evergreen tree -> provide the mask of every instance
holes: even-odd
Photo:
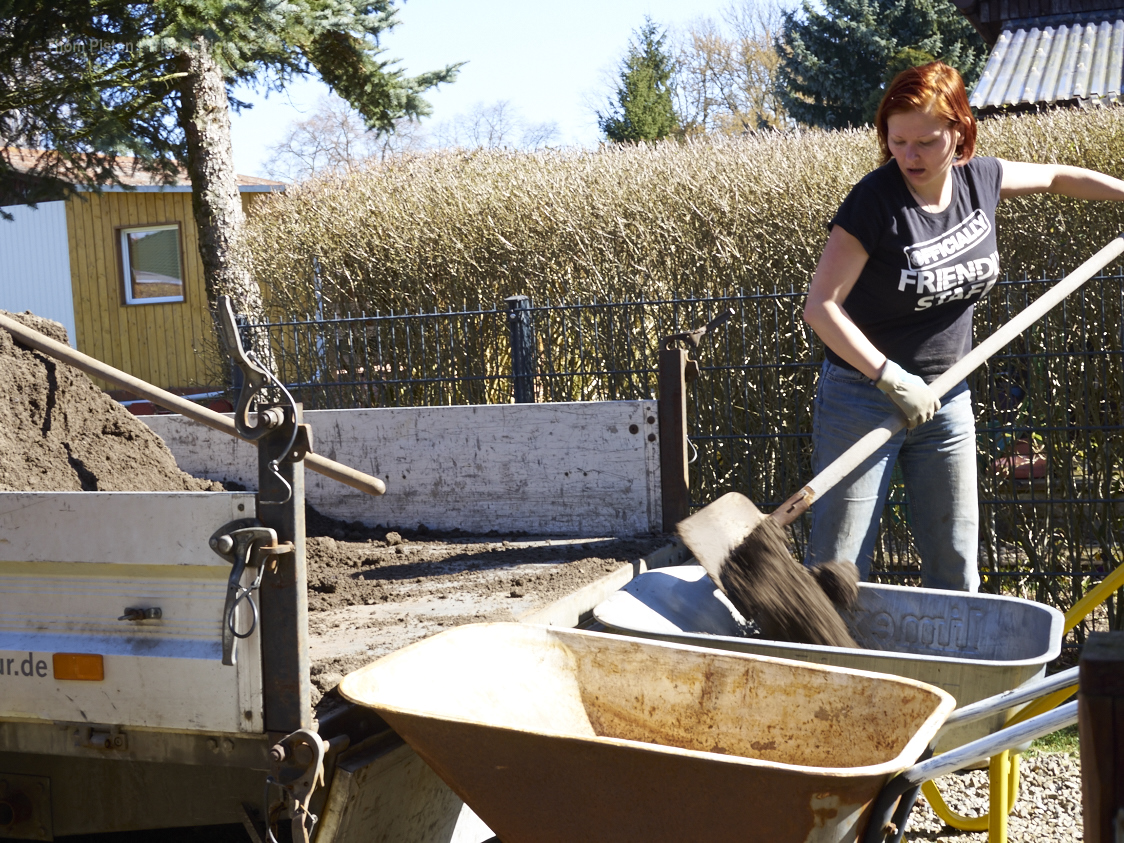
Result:
[[[645,24],[637,32],[619,71],[619,82],[608,114],[598,113],[599,127],[609,140],[620,143],[627,142],[655,141],[669,136],[677,130],[678,122],[673,103],[673,91],[674,59],[665,47],[666,36],[650,18],[645,18]]]
[[[823,0],[817,4],[804,0],[800,10],[787,13],[778,48],[782,57],[778,75],[778,93],[789,114],[802,123],[823,128],[840,128],[871,123],[887,83],[899,71],[938,59],[961,71],[969,90],[974,85],[987,61],[988,47],[969,22],[948,0]]]
[[[295,77],[316,74],[363,115],[368,129],[391,132],[395,119],[429,113],[421,93],[456,76],[456,65],[412,78],[381,56],[378,35],[395,24],[393,0],[130,0],[0,0],[0,186],[17,185],[22,202],[54,198],[78,186],[95,188],[119,182],[114,167],[118,155],[133,155],[149,169],[172,179],[179,163],[185,165],[193,188],[193,206],[208,295],[230,294],[237,310],[253,318],[262,314],[261,296],[241,252],[242,210],[232,161],[229,109],[244,107],[228,93],[234,83],[247,82],[278,90]],[[27,178],[17,173],[11,163],[9,147],[49,148]]]

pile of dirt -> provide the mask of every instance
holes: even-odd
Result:
[[[0,412],[0,491],[222,491],[221,484],[187,475],[178,468],[174,456],[161,439],[126,409],[103,393],[83,372],[36,351],[21,346],[8,332],[0,329],[0,381],[3,385]],[[0,313],[60,342],[67,343],[66,331],[61,324],[30,314]]]

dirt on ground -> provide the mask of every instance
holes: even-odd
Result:
[[[517,532],[480,536],[371,528],[358,523],[347,524],[326,519],[310,508],[307,517],[307,545],[312,683],[322,693],[334,687],[345,674],[385,654],[450,627],[473,622],[512,621],[561,598],[631,562],[647,557],[671,543],[668,536],[585,538],[532,537]]]

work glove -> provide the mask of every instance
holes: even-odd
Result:
[[[905,416],[907,428],[912,429],[932,419],[941,406],[940,400],[922,378],[906,371],[893,361],[887,360],[876,382],[877,387],[889,397]]]

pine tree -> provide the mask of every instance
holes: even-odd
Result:
[[[826,128],[866,125],[872,121],[886,84],[898,71],[939,59],[960,70],[970,90],[982,71],[988,56],[987,46],[965,17],[947,0],[824,0],[817,4],[804,0],[801,10],[787,13],[778,48],[782,56],[778,76],[778,93],[789,114],[803,124]]]
[[[646,18],[645,23],[637,32],[619,71],[619,82],[608,114],[598,113],[599,127],[609,140],[620,143],[660,140],[673,134],[679,126],[673,103],[674,60],[665,47],[666,36],[650,18]]]
[[[261,294],[240,251],[242,212],[232,160],[229,111],[245,106],[228,95],[233,83],[244,82],[279,90],[295,77],[316,74],[363,115],[368,129],[391,132],[395,119],[428,114],[422,92],[456,77],[457,65],[411,78],[380,54],[378,35],[395,24],[393,0],[285,0],[152,0],[133,2],[122,0],[0,0],[0,184],[22,182],[21,201],[32,202],[65,194],[76,187],[98,187],[119,183],[114,166],[119,155],[136,156],[152,171],[173,179],[179,164],[185,165],[193,187],[193,206],[209,299],[230,294],[237,310],[255,319],[262,314]],[[7,147],[50,148],[26,178],[15,173]]]

